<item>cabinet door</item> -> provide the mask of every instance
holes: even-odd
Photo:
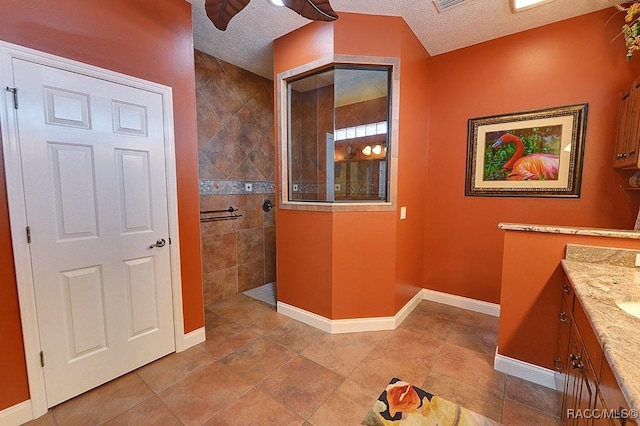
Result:
[[[599,391],[596,400],[593,423],[591,423],[595,426],[613,426],[617,424],[605,414],[607,409],[605,404]]]
[[[572,318],[570,309],[567,300],[563,296],[561,303],[561,309],[558,318],[560,325],[557,353],[557,357],[555,361],[556,374],[555,375],[556,389],[560,390],[558,394],[560,401],[561,407],[564,407],[568,380],[569,350],[569,344]]]
[[[578,408],[585,418],[581,418],[576,424],[581,425],[591,425],[593,422],[593,418],[592,414],[598,403],[597,392],[598,391],[596,377],[585,351],[583,349],[583,359],[577,361],[577,367],[574,365],[580,372],[582,385],[580,391]]]
[[[627,159],[628,155],[627,150],[627,146],[629,139],[629,128],[628,123],[631,111],[632,111],[631,90],[626,90],[620,97],[618,103],[618,110],[616,134],[616,139],[614,159],[614,168],[619,168],[627,166]]]
[[[582,343],[575,327],[572,325],[570,334],[569,347],[566,392],[562,415],[563,419],[567,425],[577,425],[579,420],[577,411],[580,409],[580,400],[582,392],[583,382],[584,377],[578,367],[577,362],[581,360],[582,354]]]
[[[625,398],[620,388],[607,360],[605,359],[602,363],[599,388],[605,405],[607,409],[615,411],[619,413],[628,413],[628,406]],[[619,425],[632,425],[636,423],[632,420],[628,419],[615,419],[612,424]]]
[[[628,110],[629,114],[627,119],[628,137],[626,145],[626,151],[625,166],[631,166],[638,167],[638,150],[640,143],[640,79],[636,79],[633,84],[630,91],[630,105]]]

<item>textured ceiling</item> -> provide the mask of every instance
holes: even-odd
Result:
[[[538,7],[511,14],[508,0],[467,0],[439,14],[432,0],[331,0],[331,5],[337,13],[348,12],[377,15],[402,16],[429,53],[433,56],[496,38],[610,7],[610,0],[555,0]],[[272,6],[268,0],[252,0],[247,7],[232,19],[226,31],[218,31],[204,13],[204,0],[189,0],[193,5],[194,40],[195,48],[230,63],[273,80],[273,40],[309,23],[290,9]]]

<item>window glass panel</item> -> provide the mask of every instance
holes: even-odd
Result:
[[[302,201],[335,203],[346,202],[388,202],[388,183],[389,171],[387,155],[389,142],[388,132],[390,67],[349,67],[340,65],[287,83],[288,105],[288,193],[290,201]]]

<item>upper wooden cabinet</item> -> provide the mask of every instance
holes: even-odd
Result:
[[[614,160],[614,168],[640,168],[638,160],[638,154],[640,146],[640,76],[629,88],[622,93],[619,99]]]

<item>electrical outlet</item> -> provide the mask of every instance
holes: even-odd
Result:
[[[406,210],[406,206],[402,206],[401,208],[400,206],[400,218],[401,220],[405,220],[407,216]]]
[[[638,267],[640,266],[640,253],[636,253],[635,262],[635,266]]]
[[[293,184],[293,191],[296,192],[299,190],[298,184]]]
[[[335,183],[334,186],[334,191],[336,191],[340,192],[341,190],[341,184],[339,183]]]
[[[252,192],[252,183],[245,183],[245,191],[248,192]]]

